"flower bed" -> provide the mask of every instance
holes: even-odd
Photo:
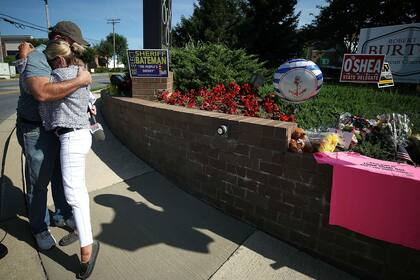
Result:
[[[232,82],[227,85],[219,84],[210,89],[202,88],[198,90],[192,89],[187,92],[182,92],[178,90],[172,93],[165,91],[159,94],[158,100],[169,104],[182,106],[210,111],[215,111],[230,114],[258,117],[289,122],[295,121],[294,115],[282,111],[274,99],[273,95],[269,95],[263,98],[259,96],[256,89],[246,82],[242,86]]]
[[[337,137],[335,129],[339,129],[340,136],[342,130],[353,132],[353,139],[350,145],[346,145],[344,149],[358,152],[364,155],[379,159],[419,164],[419,137],[415,134],[411,135],[411,126],[408,118],[404,115],[404,121],[391,119],[387,121],[383,119],[379,121],[369,120],[356,116],[347,116],[347,123],[339,127],[334,127],[332,137],[330,133],[316,133],[315,145],[308,145],[310,141],[304,140],[301,131],[295,132],[290,145],[290,151],[297,152],[336,151],[343,150],[339,140],[343,136]],[[302,119],[301,114],[305,114],[311,108],[304,108],[300,105],[299,116],[293,115],[297,107],[282,102],[272,93],[260,94],[257,89],[247,83],[241,85],[231,82],[226,86],[222,84],[218,84],[210,89],[202,88],[198,90],[192,89],[186,92],[178,90],[172,93],[164,91],[158,95],[158,100],[169,104],[210,111],[220,112],[230,114],[264,118],[289,122],[296,122],[297,118]],[[342,121],[343,114],[337,118],[338,122]],[[323,105],[323,111],[328,108]],[[384,119],[388,115],[381,115]],[[404,124],[404,129],[399,127]]]

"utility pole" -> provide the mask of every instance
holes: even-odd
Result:
[[[47,27],[49,29],[51,27],[49,15],[48,8],[48,0],[44,0],[45,4],[45,11],[46,15]]]
[[[3,62],[4,61],[3,54],[3,48],[1,36],[1,32],[0,34],[0,62]]]
[[[112,24],[113,28],[113,57],[114,71],[116,67],[116,58],[115,41],[115,24],[120,23],[120,19],[112,18],[114,19],[107,19],[107,24]]]

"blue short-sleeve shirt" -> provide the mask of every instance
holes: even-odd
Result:
[[[47,61],[46,57],[42,51],[46,48],[42,44],[29,54],[27,60],[26,67],[21,75],[20,80],[20,95],[18,101],[17,116],[24,119],[32,121],[41,122],[38,109],[39,103],[30,93],[25,84],[26,78],[35,77],[50,77],[52,70]]]

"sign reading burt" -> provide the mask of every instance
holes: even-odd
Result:
[[[384,55],[371,55],[349,54],[345,54],[343,60],[340,78],[340,82],[368,83],[377,83],[380,78],[384,60]]]
[[[382,27],[361,29],[358,44],[358,53],[363,54],[382,54],[386,55],[386,60],[391,65],[393,77],[396,83],[420,83],[420,23],[415,23],[414,24],[387,26]]]
[[[128,50],[128,59],[129,69],[131,77],[154,77],[159,78],[164,77],[168,77],[169,61],[169,54],[167,49],[144,49],[140,50]]]

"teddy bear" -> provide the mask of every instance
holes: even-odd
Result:
[[[289,151],[299,153],[308,152],[312,152],[312,148],[310,143],[307,138],[305,132],[302,128],[296,128],[293,132],[291,136],[291,139],[289,143]]]

